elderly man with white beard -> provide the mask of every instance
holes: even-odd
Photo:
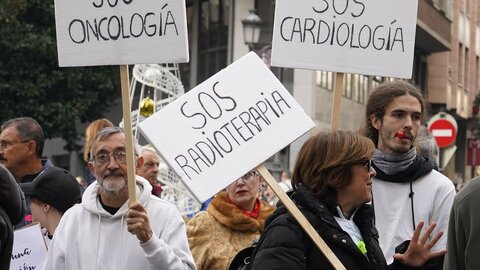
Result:
[[[65,213],[58,226],[44,265],[44,270],[78,269],[195,269],[195,265],[189,249],[183,220],[175,206],[151,194],[151,185],[141,177],[136,177],[136,184],[137,202],[128,202],[128,195],[125,135],[122,129],[115,127],[109,127],[100,131],[96,136],[92,145],[89,167],[98,181],[88,187],[83,196],[82,203],[73,207]],[[144,162],[141,156],[137,160],[137,166]]]

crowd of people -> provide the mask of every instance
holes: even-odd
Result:
[[[247,247],[254,246],[245,269],[334,269],[329,260],[315,245],[284,205],[264,183],[261,174],[251,169],[213,197],[206,208],[189,220],[182,216],[174,205],[160,198],[162,188],[158,176],[161,159],[155,149],[148,146],[140,148],[135,145],[136,169],[136,201],[130,203],[128,194],[125,133],[106,119],[95,120],[87,129],[84,156],[89,170],[83,185],[68,171],[43,158],[44,132],[35,119],[21,116],[1,124],[0,144],[0,269],[9,269],[14,231],[36,221],[41,225],[48,248],[43,270],[75,269],[229,269],[235,256]],[[346,269],[480,269],[480,260],[474,256],[480,243],[480,230],[475,225],[480,216],[475,209],[480,196],[480,179],[473,179],[457,194],[451,180],[439,172],[438,151],[433,139],[422,125],[427,115],[425,102],[418,88],[404,81],[381,83],[371,94],[367,103],[364,127],[357,131],[320,131],[311,136],[300,149],[292,174],[285,170],[279,184],[301,211]]]

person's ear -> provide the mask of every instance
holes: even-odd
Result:
[[[139,156],[136,160],[136,170],[138,170],[142,167],[144,163],[144,159],[143,156]]]
[[[376,117],[376,115],[375,114],[371,114],[369,119],[371,123],[371,124],[375,129],[379,130],[382,125],[382,122],[380,118]]]
[[[28,148],[27,156],[28,155],[35,155],[36,149],[36,142],[34,140],[30,140],[25,143]]]
[[[43,209],[45,213],[46,211],[46,213],[50,210],[51,206],[50,205],[45,203]]]
[[[95,177],[96,175],[94,167],[93,162],[93,161],[89,161],[88,163],[88,167],[91,172]]]

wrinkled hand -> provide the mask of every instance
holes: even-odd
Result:
[[[430,250],[437,242],[443,234],[443,232],[437,233],[429,242],[428,240],[432,232],[437,225],[433,222],[427,229],[423,235],[420,235],[424,224],[422,220],[416,228],[406,252],[403,254],[398,253],[393,255],[395,259],[405,265],[417,267],[422,265],[432,258],[440,256],[445,254],[448,250],[444,250],[436,252],[430,252]]]
[[[127,214],[127,230],[134,235],[136,235],[138,239],[142,244],[150,240],[153,235],[153,233],[150,226],[149,221],[148,215],[144,207],[138,202],[129,203],[129,210]]]

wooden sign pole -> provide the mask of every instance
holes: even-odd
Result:
[[[122,99],[123,121],[125,137],[127,158],[127,168],[128,188],[129,200],[131,203],[136,201],[136,191],[135,168],[135,160],[133,142],[133,136],[131,118],[130,104],[129,85],[129,76],[128,65],[120,65],[121,89],[122,95]]]
[[[263,176],[267,183],[274,192],[282,202],[290,213],[300,225],[307,234],[319,249],[324,255],[333,267],[337,270],[347,270],[320,236],[294,203],[286,194],[263,164],[261,164],[256,168],[259,173]]]
[[[338,73],[338,71],[335,75],[334,95],[333,100],[332,110],[331,125],[331,131],[335,131],[339,129],[339,126],[341,110],[342,91],[343,85],[344,73]]]

